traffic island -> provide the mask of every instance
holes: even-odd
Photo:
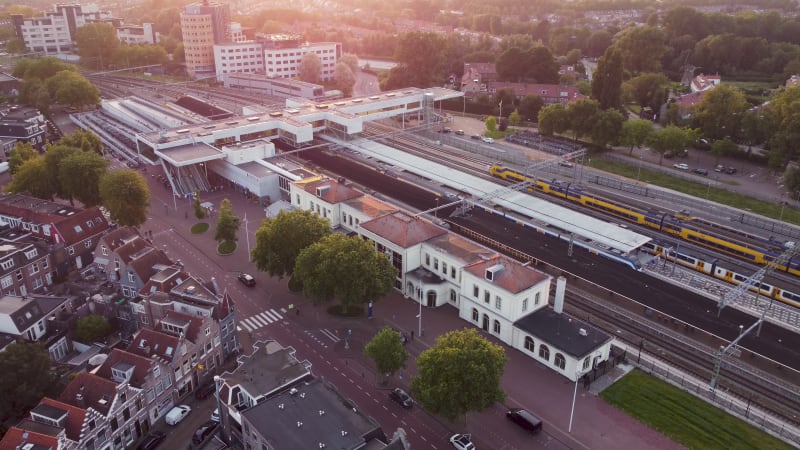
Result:
[[[235,241],[224,241],[218,245],[217,249],[217,253],[224,256],[232,254],[236,250],[237,246]]]
[[[204,222],[201,222],[196,224],[191,227],[191,233],[194,234],[201,234],[206,232],[209,228],[209,224]]]

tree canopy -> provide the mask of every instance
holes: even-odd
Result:
[[[70,134],[66,134],[59,140],[59,144],[80,149],[85,152],[90,151],[99,154],[103,154],[103,145],[101,139],[91,131],[79,129]]]
[[[251,253],[251,258],[258,270],[267,272],[272,276],[282,277],[291,274],[294,270],[297,258],[302,250],[331,233],[330,223],[327,219],[306,210],[295,210],[290,212],[282,211],[276,216],[264,219],[256,233],[256,244]]]
[[[696,106],[693,121],[694,125],[702,130],[704,136],[715,140],[730,136],[736,136],[739,131],[739,123],[744,112],[750,107],[742,91],[734,86],[722,84],[705,92]]]
[[[89,23],[76,29],[74,38],[77,45],[82,65],[96,69],[104,69],[110,64],[114,53],[121,43],[117,37],[115,28],[109,23],[99,22],[97,23]]]
[[[389,327],[386,327],[373,337],[365,346],[364,353],[374,361],[377,369],[382,374],[393,374],[404,366],[409,355],[405,349],[399,332]]]
[[[435,345],[421,354],[416,360],[418,375],[412,380],[411,389],[418,402],[431,412],[441,414],[452,421],[470,411],[480,411],[505,398],[500,383],[506,360],[505,352],[502,347],[486,340],[473,328],[448,332],[437,339]]]
[[[299,74],[298,76],[300,80],[310,83],[319,84],[321,80],[320,76],[322,68],[322,64],[320,59],[316,54],[308,52],[304,55],[299,67]]]
[[[53,395],[57,392],[58,386],[57,380],[50,370],[51,362],[47,349],[41,343],[29,343],[13,343],[0,353],[0,371],[3,375],[0,379],[0,417],[22,417],[46,395]]]
[[[106,172],[109,165],[108,161],[98,154],[93,152],[83,152],[79,151],[63,159],[58,170],[58,179],[61,189],[60,196],[64,198],[75,199],[87,206],[95,206],[101,203],[99,186],[100,180]]]
[[[555,133],[561,133],[567,130],[569,126],[569,116],[564,106],[560,103],[555,103],[541,109],[538,115],[538,129],[540,133],[547,136],[551,136]]]
[[[650,136],[648,143],[652,151],[660,155],[659,164],[662,163],[664,155],[668,153],[675,154],[684,150],[695,138],[695,134],[693,131],[684,129],[673,125],[670,125],[657,131]]]
[[[396,277],[396,270],[386,256],[377,252],[373,244],[358,237],[348,237],[338,233],[328,235],[302,250],[297,258],[293,275],[302,282],[304,294],[317,302],[327,301],[336,299],[345,313],[349,307],[363,304],[372,301],[376,301],[391,291]]]
[[[651,121],[643,119],[631,119],[623,123],[621,133],[621,143],[630,147],[629,154],[632,154],[634,147],[641,148],[647,141],[654,131],[653,123]]]
[[[9,157],[9,171],[12,176],[14,176],[21,165],[26,161],[39,156],[39,154],[30,143],[18,142],[10,152]]]
[[[77,339],[82,342],[88,344],[105,337],[111,332],[111,326],[105,318],[99,315],[89,315],[77,320],[75,334]]]
[[[100,182],[100,194],[103,204],[108,210],[113,220],[122,226],[139,226],[147,221],[150,198],[150,192],[146,182],[139,173],[133,170],[122,169],[109,172],[103,176]]]
[[[599,103],[600,108],[604,109],[613,108],[619,108],[621,101],[621,89],[623,76],[622,71],[622,52],[615,47],[610,47],[599,60],[597,67],[594,73],[591,87],[592,89],[592,97],[596,99]]]
[[[230,200],[226,198],[221,201],[217,217],[216,227],[214,239],[219,242],[232,242],[237,240],[236,234],[240,227],[240,218],[235,215]]]

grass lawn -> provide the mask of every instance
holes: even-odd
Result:
[[[219,254],[224,255],[228,255],[234,252],[237,246],[235,241],[225,241],[220,244],[219,245],[217,251],[218,249]]]
[[[207,223],[202,222],[196,224],[191,227],[191,233],[194,234],[201,234],[205,232],[209,229],[209,224]]]
[[[757,214],[776,219],[781,217],[781,206],[729,191],[698,182],[694,182],[674,177],[669,174],[642,168],[639,176],[639,180],[646,183],[667,188],[700,198],[703,198]],[[636,180],[639,169],[638,166],[593,157],[587,165],[600,170]],[[783,209],[782,220],[789,223],[800,224],[800,210],[787,207]],[[709,176],[709,182],[716,183],[713,178]],[[669,160],[665,161],[664,166],[670,165]],[[732,186],[736,182],[730,182]]]
[[[733,416],[675,387],[639,371],[635,370],[601,393],[603,399],[649,426],[689,449],[720,449],[733,450],[772,449],[791,449],[792,447]]]

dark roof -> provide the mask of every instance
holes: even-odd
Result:
[[[242,416],[252,425],[252,430],[261,435],[277,449],[300,449],[323,448],[338,449],[348,449],[357,448],[376,433],[383,434],[378,423],[372,418],[361,413],[359,408],[350,400],[343,397],[334,386],[317,379],[303,384],[295,385],[295,389],[279,394],[243,412]]]
[[[47,312],[42,311],[42,307],[30,297],[8,296],[0,297],[0,314],[8,315],[16,328],[18,332],[22,332],[32,326],[46,316]]]
[[[129,263],[129,267],[138,275],[141,280],[146,281],[152,276],[159,272],[163,266],[171,266],[173,263],[162,249],[148,248],[146,250],[132,256],[134,259]]]
[[[85,409],[78,407],[46,397],[44,397],[39,404],[44,404],[59,409],[67,411],[67,419],[64,428],[68,438],[75,441],[79,441],[83,423],[87,414]]]
[[[108,223],[99,208],[94,207],[84,210],[60,203],[40,199],[28,195],[4,193],[0,195],[0,214],[19,218],[27,222],[40,225],[47,225],[51,224],[56,227],[56,234],[68,245],[74,244],[94,235],[104,233],[109,227]]]
[[[548,307],[544,307],[514,322],[515,327],[553,347],[554,351],[561,351],[575,358],[582,358],[614,338],[610,335],[587,323],[564,314],[559,314]],[[586,330],[586,336],[581,335],[581,329]]]
[[[80,372],[70,383],[62,393],[59,398],[60,401],[79,408],[86,408],[90,407],[99,412],[104,416],[107,416],[116,395],[116,389],[117,383],[87,372]]]
[[[175,358],[180,342],[180,338],[172,335],[147,328],[142,328],[135,336],[130,346],[128,346],[127,351],[145,357],[157,356],[168,362],[172,362]]]

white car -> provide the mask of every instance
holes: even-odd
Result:
[[[689,170],[689,166],[687,164],[683,163],[675,163],[677,164],[673,164],[673,167],[677,169],[684,170]]]
[[[483,142],[488,143],[494,143],[494,139],[490,137],[484,137],[482,138]]]
[[[453,447],[459,450],[474,450],[476,449],[475,445],[471,441],[471,435],[467,434],[456,434],[451,436],[449,440]]]
[[[184,405],[177,405],[170,410],[165,416],[165,420],[167,424],[173,426],[177,424],[185,418],[191,411],[191,407]]]

